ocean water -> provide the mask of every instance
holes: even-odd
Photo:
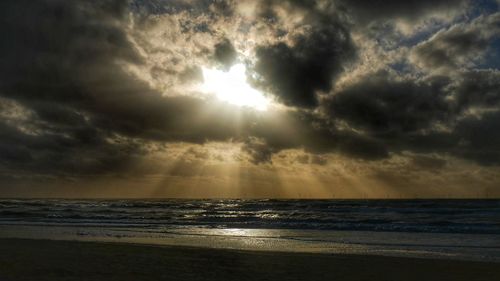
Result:
[[[0,224],[15,224],[84,225],[124,227],[135,226],[146,228],[155,228],[168,226],[177,227],[228,228],[281,229],[341,230],[358,231],[416,232],[447,233],[500,234],[500,200],[40,200],[0,200]]]
[[[36,199],[28,200],[0,199],[0,237],[67,239],[111,241],[261,250],[275,250],[429,257],[500,261],[500,200],[78,200]]]

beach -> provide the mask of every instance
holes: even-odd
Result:
[[[7,200],[0,200],[0,281],[35,280],[269,280],[368,280],[372,281],[423,280],[468,280],[500,280],[500,230],[498,224],[500,201],[349,201],[327,200],[314,201],[292,200],[97,200]]]
[[[468,280],[497,280],[500,276],[500,265],[495,263],[453,260],[353,255],[252,251],[152,245],[144,245],[125,243],[114,243],[23,239],[0,239],[0,281],[19,280],[221,280],[369,280],[373,281],[382,280],[441,280]]]

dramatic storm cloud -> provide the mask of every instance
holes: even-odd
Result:
[[[216,196],[298,196],[307,190],[311,197],[400,196],[438,196],[451,193],[459,197],[500,194],[500,133],[500,15],[497,1],[436,0],[432,1],[372,1],[316,0],[293,1],[129,0],[77,1],[47,0],[29,1],[19,0],[0,2],[0,196],[186,196],[193,197]]]

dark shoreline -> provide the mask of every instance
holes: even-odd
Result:
[[[171,246],[162,246],[115,243],[65,241],[20,239],[0,239],[0,281],[21,280],[222,280],[339,280],[368,280],[372,281],[383,280],[419,280],[462,281],[500,280],[500,263],[479,262],[437,259],[407,258],[360,255],[317,254],[301,253],[263,252]]]

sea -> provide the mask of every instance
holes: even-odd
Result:
[[[241,199],[195,200],[166,199],[150,200],[80,200],[58,199],[0,199],[0,237],[117,242],[234,249],[244,250],[306,252],[329,254],[357,254],[490,261],[500,262],[500,200],[270,200],[245,200]]]

